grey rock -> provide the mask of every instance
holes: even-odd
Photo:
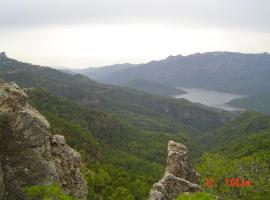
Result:
[[[3,59],[7,59],[7,57],[5,53],[6,52],[1,52],[0,55],[0,60]]]
[[[80,154],[76,151],[68,146],[66,143],[64,136],[60,135],[54,135],[52,138],[52,150],[53,160],[54,160],[57,172],[59,178],[63,188],[66,193],[69,194],[76,196],[82,196],[81,194],[87,195],[87,190],[86,183],[83,178],[80,172],[80,168],[81,160]]]
[[[14,83],[0,83],[0,200],[25,200],[25,196],[21,189],[25,187],[35,185],[49,185],[55,182],[59,183],[63,190],[68,194],[85,199],[87,195],[87,189],[85,181],[80,172],[80,154],[67,145],[63,136],[57,135],[52,135],[49,130],[50,126],[47,120],[36,110],[27,103],[27,95]]]
[[[193,170],[191,165],[188,159],[188,151],[186,146],[180,143],[177,143],[173,141],[168,141],[168,154],[167,163],[164,176],[160,181],[154,184],[150,192],[148,200],[171,200],[175,198],[180,194],[186,192],[195,192],[202,191],[202,188],[198,184],[200,180],[200,175]]]

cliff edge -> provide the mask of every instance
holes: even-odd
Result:
[[[200,178],[199,174],[195,172],[192,168],[190,163],[188,159],[188,151],[186,146],[180,143],[177,143],[173,141],[168,141],[168,154],[167,163],[164,176],[160,181],[154,184],[150,192],[148,200],[171,200],[176,198],[180,194],[184,192],[197,192],[202,190],[200,186],[198,185]]]
[[[58,135],[52,135],[49,130],[50,125],[46,119],[35,109],[28,104],[27,99],[27,95],[14,83],[0,83],[0,200],[25,200],[25,196],[21,189],[25,187],[35,185],[48,185],[57,182],[67,194],[84,199],[86,199],[87,193],[87,187],[84,179],[80,172],[80,167],[81,161],[80,154],[66,144],[64,136]]]

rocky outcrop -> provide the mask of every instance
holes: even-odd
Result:
[[[1,52],[0,55],[0,60],[2,59],[4,59],[2,60],[7,59],[7,57],[5,53],[6,52]]]
[[[80,172],[80,154],[67,145],[63,136],[57,135],[52,135],[49,130],[49,124],[45,118],[36,110],[27,103],[27,95],[14,83],[0,83],[0,200],[24,200],[25,198],[22,188],[33,185],[49,185],[55,182],[59,183],[65,192],[68,194],[85,199],[87,194],[87,189],[85,181]]]
[[[160,181],[154,184],[150,192],[148,200],[171,200],[175,198],[180,194],[184,192],[196,192],[202,190],[200,186],[198,185],[200,178],[199,174],[195,172],[192,168],[190,163],[188,159],[188,151],[186,146],[180,143],[177,143],[173,141],[168,141],[168,154],[167,163],[164,176]]]
[[[52,153],[58,176],[60,180],[60,182],[64,190],[65,191],[77,197],[82,196],[82,194],[86,194],[86,185],[82,184],[83,182],[84,184],[82,177],[80,173],[80,160],[81,158],[79,153],[73,149],[69,147],[66,143],[64,136],[60,135],[54,135],[52,138],[51,142],[52,146]]]

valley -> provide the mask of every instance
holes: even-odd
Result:
[[[228,199],[236,197],[240,200],[251,199],[250,190],[259,198],[269,193],[269,185],[265,179],[270,174],[267,165],[269,161],[270,131],[269,116],[253,111],[239,112],[239,108],[228,106],[227,102],[244,96],[214,89],[203,89],[183,87],[176,91],[184,94],[179,95],[175,98],[153,94],[141,91],[141,87],[145,85],[149,88],[156,88],[158,92],[171,91],[175,87],[150,81],[144,81],[140,86],[136,80],[136,88],[131,89],[127,86],[96,82],[81,74],[69,74],[52,68],[35,65],[18,61],[3,55],[0,60],[0,71],[3,81],[10,82],[16,82],[28,95],[30,104],[46,117],[50,125],[50,130],[53,135],[59,134],[65,136],[68,145],[80,152],[84,164],[81,170],[87,182],[88,199],[131,200],[144,200],[148,198],[151,186],[162,177],[166,160],[168,140],[172,140],[185,144],[190,150],[190,158],[195,168],[202,175],[201,184],[208,176],[214,176],[217,184],[212,191],[205,190],[214,195],[218,195]],[[223,188],[224,178],[237,177],[254,180],[254,187],[238,188]],[[260,170],[260,174],[254,175],[254,170]],[[5,128],[5,120],[0,127]],[[231,109],[237,112],[230,112]]]
[[[81,73],[99,82],[130,87],[128,83],[138,80],[148,81],[152,83],[164,85],[173,88],[181,86],[184,88],[201,88],[212,91],[234,94],[237,94],[245,98],[228,99],[228,101],[232,100],[228,105],[226,100],[228,96],[223,96],[225,105],[219,106],[233,111],[236,107],[242,109],[250,109],[265,113],[270,113],[269,109],[270,101],[269,95],[270,93],[270,83],[268,80],[270,76],[270,57],[269,53],[247,54],[235,52],[217,51],[216,52],[198,53],[185,56],[180,55],[170,56],[164,59],[141,64],[131,65],[133,64],[114,65],[112,69],[108,66],[97,68],[88,68],[76,71],[77,73]],[[173,95],[165,92],[169,89],[161,90],[160,94],[168,96]],[[141,86],[134,89],[143,90]],[[191,97],[187,94],[187,98]]]
[[[236,0],[135,0],[57,0],[36,1],[32,0],[0,0],[0,200],[270,200],[270,25],[270,0],[252,1]]]

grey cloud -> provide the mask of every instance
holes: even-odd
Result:
[[[242,29],[270,31],[270,0],[131,0],[45,0],[0,0],[0,28],[34,26],[38,26],[58,24],[100,23],[166,23],[170,23],[179,26],[188,26],[237,29]]]

